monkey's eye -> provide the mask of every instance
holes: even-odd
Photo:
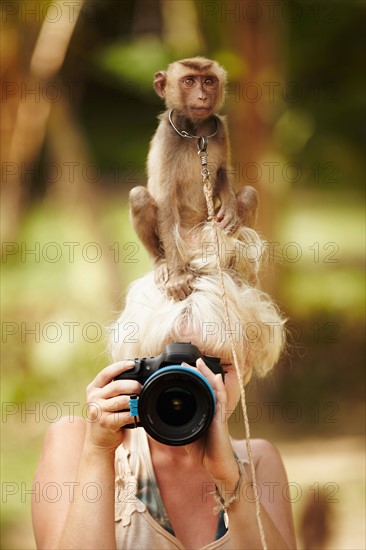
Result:
[[[211,77],[207,77],[204,82],[206,86],[210,87],[215,86],[216,82],[216,79],[215,79]]]
[[[184,83],[185,85],[190,87],[194,85],[195,81],[193,77],[188,77],[184,79]]]

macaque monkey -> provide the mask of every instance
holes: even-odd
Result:
[[[201,165],[197,152],[198,137],[207,136],[208,165],[210,172],[210,180],[213,187],[216,210],[215,221],[221,229],[231,233],[242,224],[251,228],[255,221],[258,202],[256,191],[248,185],[236,194],[229,177],[230,157],[228,133],[225,118],[217,115],[223,103],[226,78],[226,71],[216,62],[200,57],[180,60],[169,65],[167,71],[156,72],[154,80],[154,90],[165,102],[167,109],[160,117],[160,122],[151,142],[147,165],[148,177],[147,188],[140,186],[133,188],[130,193],[130,212],[132,225],[154,262],[156,283],[174,299],[184,299],[192,290],[191,286],[194,276],[180,255],[177,245],[176,230],[183,240],[191,237],[192,229],[207,221],[207,210],[200,173]]]

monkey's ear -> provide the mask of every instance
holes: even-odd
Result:
[[[154,81],[153,85],[156,92],[161,98],[165,98],[166,77],[166,71],[160,71],[154,74]]]

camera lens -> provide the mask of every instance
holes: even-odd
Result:
[[[160,442],[171,446],[184,445],[190,443],[201,437],[206,431],[211,423],[215,408],[215,397],[211,385],[197,370],[177,365],[173,365],[157,370],[147,381],[143,387],[139,400],[139,415],[141,424],[150,436]]]
[[[176,387],[166,389],[161,393],[157,400],[157,412],[162,421],[171,426],[180,426],[188,423],[194,416],[197,410],[195,397],[192,393],[182,388]]]

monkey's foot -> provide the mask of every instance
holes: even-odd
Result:
[[[169,274],[169,279],[165,285],[165,290],[168,297],[172,298],[177,301],[184,299],[191,294],[192,290],[191,284],[194,279],[194,275],[190,273],[185,271],[186,272],[173,272]],[[163,290],[163,288],[160,289]]]

